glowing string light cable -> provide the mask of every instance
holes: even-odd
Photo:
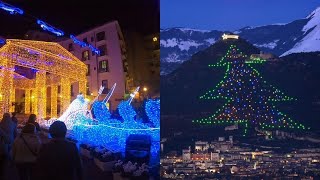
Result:
[[[18,8],[14,6],[4,2],[0,1],[0,9],[4,10],[8,12],[13,15],[18,14],[23,15],[30,18],[30,19],[34,19],[37,24],[44,30],[56,35],[57,36],[62,36],[66,35],[63,31],[53,26],[48,23],[33,16],[24,12],[21,8]],[[82,47],[86,47],[86,46],[90,48],[92,52],[99,55],[101,51],[90,44],[84,42],[79,40],[73,35],[69,35],[69,38],[73,40],[74,43],[79,45]],[[0,44],[2,44],[1,42]]]
[[[105,103],[107,103],[112,95],[115,89],[116,85],[116,82],[112,87],[103,101]]]
[[[130,105],[133,99],[139,90],[140,87],[138,86],[133,93],[130,94],[130,98],[128,100],[128,104]]]

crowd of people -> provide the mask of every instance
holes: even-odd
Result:
[[[31,114],[28,120],[23,127],[20,133],[17,129],[19,122],[14,112],[10,117],[10,113],[5,113],[0,123],[0,180],[13,179],[13,172],[9,171],[7,167],[13,167],[21,180],[46,179],[47,180],[74,180],[83,179],[82,168],[82,164],[76,144],[65,139],[67,131],[66,125],[61,121],[56,121],[49,127],[49,133],[51,138],[47,143],[42,142],[40,135],[41,133],[41,129],[39,125],[36,121],[36,114]]]

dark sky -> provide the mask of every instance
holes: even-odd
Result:
[[[146,34],[155,32],[159,32],[159,15],[159,0],[84,0],[86,1],[78,0],[4,0],[4,2],[14,5],[24,10],[28,14],[36,17],[62,30],[67,34],[76,34],[113,20],[118,20],[122,30],[127,30],[140,32]],[[24,34],[29,29],[36,29],[40,30],[35,21],[28,16],[12,15],[0,9],[0,35],[15,34]]]
[[[233,30],[248,26],[255,26],[279,23],[287,23],[297,19],[300,19],[305,17],[318,7],[320,7],[320,0],[161,0],[160,8],[161,28],[178,27],[185,27],[212,30]]]

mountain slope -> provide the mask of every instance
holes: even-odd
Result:
[[[268,52],[280,56],[288,55],[288,54],[300,52],[305,52],[320,51],[320,6],[308,16],[305,18],[285,24],[275,24],[256,27],[246,27],[233,32],[237,34],[241,37],[260,49],[265,52]],[[171,28],[169,29],[161,30],[160,44],[161,48],[160,56],[161,62],[161,75],[165,75],[170,73],[181,64],[181,63],[190,59],[193,54],[208,47],[220,39],[222,34],[227,32],[212,30],[213,31],[182,28]]]
[[[319,51],[320,49],[320,7],[314,11],[307,17],[308,21],[302,30],[304,32],[304,36],[299,42],[294,45],[294,47],[283,54],[281,55],[283,56],[294,53],[305,52],[310,52]]]
[[[223,77],[226,70],[225,67],[208,67],[209,64],[215,64],[225,53],[227,49],[231,44],[235,44],[245,54],[249,55],[259,53],[261,50],[242,39],[238,40],[230,40],[224,41],[220,40],[208,48],[193,55],[191,59],[182,63],[180,67],[167,76],[163,76],[161,82],[161,91],[162,95],[161,102],[161,114],[164,119],[169,115],[197,118],[211,115],[226,102],[222,100],[200,100],[199,96],[216,86]],[[320,78],[320,53],[314,52],[312,53],[301,53],[288,55],[277,61],[268,61],[263,64],[258,64],[254,66],[261,74],[263,78],[269,83],[283,91],[287,95],[298,99],[298,101],[281,103],[277,105],[284,112],[294,119],[303,122],[307,125],[312,126],[317,124],[318,117],[320,116]],[[182,117],[179,123],[182,129],[188,120]],[[171,127],[169,119],[163,126],[167,128]]]

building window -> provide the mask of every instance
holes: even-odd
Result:
[[[108,92],[108,80],[102,80],[102,85],[104,88],[104,89],[102,93],[103,94],[107,94]]]
[[[83,41],[84,42],[87,44],[88,44],[87,38],[84,38]]]
[[[73,47],[73,43],[70,43],[68,46],[68,51],[73,51],[74,50]]]
[[[105,32],[103,31],[104,32],[100,32],[96,34],[96,37],[97,41],[105,40]]]
[[[89,51],[87,50],[85,51],[83,51],[82,54],[82,61],[90,60],[89,59]]]
[[[92,43],[94,41],[94,37],[92,35],[91,40]]]
[[[91,65],[87,64],[87,71],[86,76],[89,76],[90,74],[90,66]]]
[[[108,72],[109,71],[108,62],[107,60],[102,60],[104,61],[100,61],[99,64],[99,72]]]
[[[100,56],[108,55],[107,54],[107,50],[106,45],[101,45],[103,46],[99,46],[98,48],[100,52]]]
[[[90,51],[92,52],[92,56],[95,56],[95,52],[94,51]]]

